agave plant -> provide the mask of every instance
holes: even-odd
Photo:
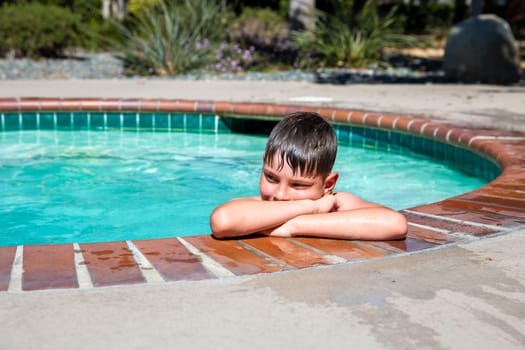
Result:
[[[225,0],[178,0],[168,3],[160,0],[158,5],[147,10],[145,14],[132,20],[130,25],[117,24],[124,38],[121,50],[127,68],[134,72],[162,75],[173,75],[199,69],[214,61],[215,45],[223,38],[229,13]]]
[[[358,14],[349,14],[344,11],[336,11],[339,15],[330,15],[318,10],[314,14],[316,20],[313,28],[300,32],[294,32],[293,39],[303,52],[312,53],[318,57],[322,63],[332,67],[360,67],[370,63],[380,61],[383,49],[387,47],[396,47],[402,45],[410,45],[414,43],[414,39],[409,36],[394,32],[396,8],[392,8],[385,17],[378,15],[377,6],[374,0],[369,0]]]

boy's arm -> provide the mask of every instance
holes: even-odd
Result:
[[[360,240],[382,240],[401,239],[406,236],[407,228],[406,218],[401,214],[393,210],[383,207],[368,207],[366,208],[320,214],[306,215],[301,215],[291,219],[280,226],[266,232],[270,236],[284,237],[303,236],[310,236],[328,238]]]
[[[295,236],[310,236],[330,238],[366,240],[379,240],[400,239],[406,237],[407,227],[407,223],[406,219],[402,214],[398,212],[375,203],[367,202],[355,196],[348,193],[338,193],[336,196],[338,200],[338,210],[334,212],[309,215],[301,215],[291,219],[279,226],[266,232],[270,236],[290,237]]]
[[[334,196],[324,196],[323,198],[316,200],[274,201],[264,201],[257,197],[248,197],[235,199],[225,203],[216,208],[212,213],[210,217],[210,226],[214,236],[218,238],[236,237],[270,230],[282,225],[293,218],[303,215],[308,215],[328,212],[332,210],[336,204],[336,200]]]

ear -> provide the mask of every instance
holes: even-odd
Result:
[[[337,172],[332,172],[334,173],[330,173],[326,178],[324,182],[324,188],[325,194],[330,194],[332,193],[337,181],[339,176]]]

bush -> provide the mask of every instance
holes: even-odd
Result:
[[[214,71],[224,73],[240,73],[250,69],[255,64],[254,48],[252,45],[250,48],[244,49],[236,43],[223,43],[216,51],[215,55],[216,63],[205,68],[210,71]]]
[[[82,31],[80,21],[77,16],[67,9],[51,5],[48,6],[34,3],[28,4],[16,5],[5,5],[0,8],[0,53],[4,55],[9,52],[14,53],[15,57],[30,57],[35,58],[40,56],[49,57],[57,57],[61,56],[66,48],[77,45],[80,41],[82,36]]]
[[[153,7],[161,5],[160,4],[160,0],[129,0],[128,3],[128,11],[132,16],[139,17],[143,15],[146,15]]]
[[[316,11],[316,26],[312,29],[293,33],[293,38],[303,52],[303,56],[311,61],[301,63],[305,68],[314,67],[320,64],[330,67],[348,68],[365,66],[371,63],[381,61],[383,49],[413,44],[415,40],[397,31],[396,8],[392,8],[385,16],[381,16],[374,1],[368,0],[360,12],[351,16],[345,15],[344,11],[340,11],[333,15],[320,11]]]
[[[243,60],[251,64],[245,68],[253,68],[264,69],[269,66],[273,66],[283,64],[288,65],[292,64],[297,54],[297,50],[291,41],[287,21],[278,13],[267,8],[259,8],[245,7],[239,17],[233,20],[228,29],[228,38],[230,42],[235,43],[229,46],[239,46],[236,51],[244,50],[242,55],[247,56],[247,49],[251,52],[250,60]],[[219,55],[222,57],[227,57],[227,51],[225,55]]]
[[[267,8],[261,9],[246,7],[238,18],[232,21],[228,29],[228,35],[231,40],[245,47],[252,46],[265,46],[274,45],[281,41],[288,39],[288,24],[275,12]]]
[[[147,10],[146,14],[132,19],[128,26],[116,23],[124,38],[121,48],[127,73],[140,74],[173,75],[200,69],[213,62],[216,46],[224,38],[225,28],[229,14],[224,0],[183,0],[175,2],[167,3],[161,0],[159,5]]]

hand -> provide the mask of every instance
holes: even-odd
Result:
[[[317,213],[328,213],[333,211],[337,211],[338,207],[338,202],[336,196],[333,194],[327,194],[314,202],[317,204]]]

